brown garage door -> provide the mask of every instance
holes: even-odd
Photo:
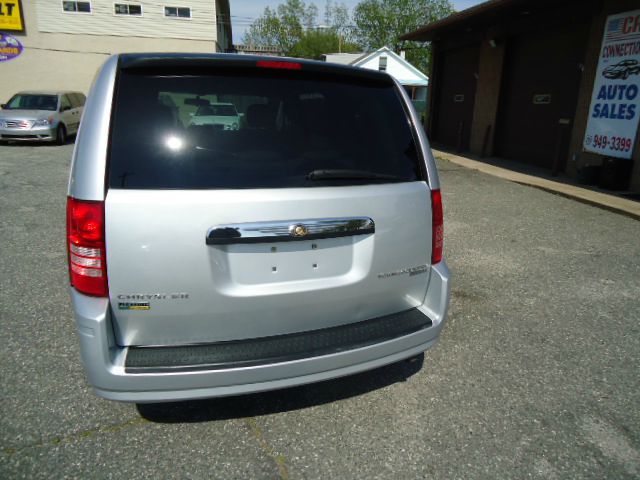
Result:
[[[436,110],[432,132],[433,140],[448,147],[466,150],[469,148],[469,143],[476,88],[476,76],[478,68],[479,45],[442,52],[439,66],[440,72],[435,102]]]
[[[556,160],[558,169],[564,169],[576,104],[588,29],[585,24],[574,24],[566,26],[542,30],[508,39],[502,91],[500,101],[495,149],[496,155],[552,169]]]

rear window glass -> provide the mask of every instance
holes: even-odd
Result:
[[[235,69],[204,73],[170,75],[123,71],[118,84],[112,130],[109,166],[109,184],[111,188],[146,189],[219,189],[334,186],[421,180],[420,160],[407,116],[392,84],[308,73],[272,70]],[[373,175],[358,175],[360,171]],[[316,174],[329,171],[329,175]]]
[[[197,111],[195,115],[200,116],[237,116],[238,114],[234,106],[232,105],[216,105],[212,105],[200,106]]]
[[[85,96],[80,93],[71,93],[67,95],[70,99],[74,108],[76,107],[80,107],[84,105],[84,97]]]

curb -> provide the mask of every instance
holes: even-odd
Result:
[[[434,157],[444,160],[469,169],[476,170],[489,175],[520,184],[536,188],[584,203],[628,216],[640,221],[640,203],[613,195],[603,193],[572,185],[514,171],[469,158],[434,149],[432,149]]]

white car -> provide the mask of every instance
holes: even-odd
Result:
[[[239,130],[240,118],[237,110],[234,104],[230,103],[210,103],[212,104],[199,106],[197,110],[191,118],[190,124],[198,126],[205,125],[213,125],[224,130]]]

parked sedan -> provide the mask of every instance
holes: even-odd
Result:
[[[85,102],[85,95],[79,92],[55,92],[32,91],[16,93],[0,110],[0,141],[5,142],[9,141],[50,142],[64,144],[68,136],[77,133]]]
[[[192,117],[191,121],[191,125],[195,125],[199,126],[204,125],[213,125],[224,130],[238,130],[240,121],[239,115],[234,104],[230,103],[213,103],[206,105],[201,105]]]

